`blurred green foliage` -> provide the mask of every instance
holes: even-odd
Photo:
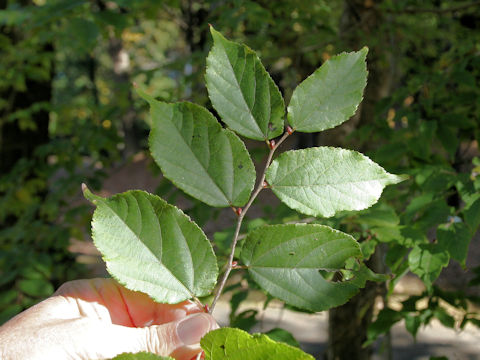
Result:
[[[232,39],[246,43],[258,53],[288,102],[294,87],[334,53],[369,46],[369,87],[358,116],[327,138],[300,137],[299,147],[326,144],[341,145],[361,150],[392,173],[410,174],[409,182],[387,190],[380,204],[358,215],[347,214],[331,219],[300,219],[281,205],[264,206],[264,222],[311,221],[332,225],[363,239],[363,253],[373,254],[376,247],[383,249],[384,270],[393,274],[385,294],[387,305],[367,334],[370,342],[403,318],[407,328],[414,336],[420,326],[437,317],[446,326],[464,327],[467,322],[478,325],[480,321],[469,304],[478,303],[478,269],[472,269],[468,260],[469,244],[480,223],[480,99],[480,19],[478,2],[437,0],[369,0],[302,1],[198,0],[133,1],[125,0],[0,0],[0,309],[0,323],[48,295],[64,281],[82,276],[84,269],[67,249],[71,238],[88,238],[88,212],[78,197],[81,182],[98,189],[112,166],[120,166],[146,146],[145,106],[132,92],[133,81],[162,101],[190,100],[211,108],[204,86],[205,57],[210,46],[208,22]],[[400,311],[388,308],[388,299],[399,280],[411,272],[425,283],[425,292],[405,300]],[[450,292],[439,288],[434,281],[452,260],[471,272],[473,278]],[[192,200],[188,213],[202,225],[219,214]],[[248,329],[254,324],[254,312],[232,312],[231,322]],[[241,284],[231,288],[233,310],[247,297]],[[163,181],[157,192],[172,202],[179,194]],[[228,247],[229,228],[213,235],[219,247]],[[446,307],[453,306],[464,315],[452,321]],[[429,303],[428,311],[417,305],[421,298]],[[249,226],[262,226],[254,221]]]

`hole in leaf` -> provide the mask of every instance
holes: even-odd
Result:
[[[336,271],[333,275],[332,279],[330,280],[333,282],[342,282],[343,280],[343,275],[341,271]]]
[[[323,277],[327,281],[336,283],[343,282],[345,279],[343,274],[341,270],[339,271],[334,271],[334,272],[321,269],[318,269],[318,271],[319,275]]]

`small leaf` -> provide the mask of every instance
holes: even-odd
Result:
[[[112,359],[110,360],[174,360],[173,358],[169,357],[160,356],[152,353],[142,352],[138,352],[140,353],[123,353],[119,355]]]
[[[476,194],[473,196],[469,197],[464,209],[462,210],[466,224],[469,226],[472,232],[472,236],[478,229],[480,225],[480,194]]]
[[[385,186],[403,181],[404,177],[391,174],[386,171],[367,157],[357,152],[345,149],[326,147],[318,147],[285,152],[272,162],[266,173],[266,179],[274,193],[289,207],[307,215],[330,217],[339,211],[348,210],[362,210],[374,204],[379,198]]]
[[[288,121],[294,130],[302,132],[319,132],[339,125],[350,118],[355,112],[362,99],[363,93],[367,80],[367,72],[365,60],[368,50],[365,46],[363,49],[357,52],[343,53],[328,60],[294,90],[288,109]]]
[[[292,346],[300,348],[300,344],[298,342],[291,333],[283,329],[279,328],[275,328],[265,333],[269,338],[275,341],[285,343]]]
[[[218,270],[216,260],[211,244],[199,227],[177,208],[167,203],[159,197],[142,191],[129,191],[106,199],[95,197],[96,208],[92,222],[92,235],[95,245],[102,254],[111,275],[130,290],[144,292],[158,302],[165,303],[177,303],[195,296],[199,297],[208,295],[216,283]]]
[[[405,326],[408,332],[415,338],[421,325],[422,325],[420,317],[415,315],[406,315],[404,319],[405,323]]]
[[[380,335],[388,332],[395,323],[399,322],[403,318],[404,314],[389,308],[383,308],[379,313],[375,321],[368,326],[367,333],[367,341],[362,346],[367,346],[375,341],[378,337]]]
[[[455,326],[455,319],[450,315],[446,312],[446,310],[440,307],[437,307],[434,311],[434,316],[446,327],[450,328],[454,328]]]
[[[271,139],[280,135],[283,131],[284,101],[277,87],[263,66],[257,55],[247,46],[230,41],[226,39],[212,27],[210,28],[214,44],[207,58],[206,82],[209,96],[214,107],[228,126],[239,134],[251,139],[262,140]]]
[[[451,224],[442,224],[437,229],[437,235],[438,245],[449,253],[451,258],[457,260],[464,268],[466,264],[466,259],[470,242],[473,236],[468,227],[465,223],[453,223]]]
[[[243,206],[248,200],[254,185],[256,176],[252,161],[242,141],[231,131],[227,129],[223,129],[211,113],[203,107],[187,102],[169,104],[157,101],[139,90],[140,95],[150,103],[151,108],[152,128],[149,139],[150,150],[154,159],[161,169],[164,175],[178,187],[190,195],[212,206],[220,207],[235,206]]]
[[[343,304],[358,291],[358,286],[347,281],[343,282],[329,282],[322,276],[321,271],[333,272],[343,268],[347,259],[354,257],[361,257],[359,245],[351,236],[323,225],[305,224],[288,224],[282,225],[265,226],[255,230],[248,235],[244,242],[240,257],[254,280],[264,289],[274,296],[294,306],[312,311],[322,311]]]
[[[428,290],[432,290],[432,285],[439,275],[441,271],[449,262],[449,253],[436,244],[422,244],[414,247],[408,256],[408,263],[411,271],[422,279]]]
[[[229,328],[222,328],[210,332],[202,338],[200,344],[205,353],[205,360],[276,360],[280,359],[285,360],[314,360],[312,356],[295,347],[282,343],[271,340],[268,336],[261,334],[255,334],[251,335],[246,332],[239,329]]]

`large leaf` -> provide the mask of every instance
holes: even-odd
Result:
[[[222,328],[210,332],[202,338],[200,344],[205,353],[205,360],[276,360],[280,359],[285,360],[314,360],[312,356],[295,347],[279,342],[272,341],[268,336],[261,334],[255,334],[251,335],[244,331],[239,329],[229,328]]]
[[[211,113],[204,108],[188,102],[169,104],[158,101],[139,90],[140,95],[150,103],[151,108],[152,128],[149,140],[150,150],[153,157],[162,170],[163,174],[178,187],[194,197],[212,206],[220,207],[235,206],[242,206],[247,202],[254,185],[256,176],[253,164],[243,142],[231,131],[227,129],[223,129]]]
[[[322,225],[304,224],[287,224],[261,227],[250,233],[245,240],[240,257],[254,280],[264,289],[276,297],[294,306],[313,311],[322,311],[343,304],[358,291],[358,286],[347,281],[343,282],[329,282],[322,275],[323,271],[331,272],[343,269],[348,258],[361,257],[360,247],[352,236]]]
[[[365,60],[368,50],[366,47],[357,52],[343,53],[328,60],[294,90],[288,109],[288,123],[296,130],[302,132],[317,132],[337,126],[350,118],[355,112],[362,98],[367,79],[367,72]]]
[[[92,234],[95,245],[102,254],[110,274],[120,283],[131,290],[144,292],[158,302],[165,303],[177,303],[195,296],[205,296],[210,293],[216,282],[218,271],[216,259],[211,244],[199,227],[177,208],[167,203],[157,196],[141,191],[130,191],[105,199],[94,195],[85,189],[85,196],[97,206],[92,219]]]
[[[293,151],[287,151],[274,160],[267,171],[266,178],[272,190],[286,205],[298,211],[309,215],[329,217],[342,210],[362,210],[374,204],[379,198],[386,185],[398,183],[405,178],[389,173],[365,156],[357,152],[338,148],[324,147],[319,147]]]
[[[214,44],[207,58],[206,82],[209,96],[214,107],[221,116],[223,121],[232,129],[242,135],[251,139],[262,140],[274,138],[283,132],[284,101],[277,87],[263,66],[260,60],[254,52],[246,46],[227,40],[218,32],[211,28]]]

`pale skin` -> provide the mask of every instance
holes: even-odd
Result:
[[[196,357],[201,351],[199,341],[209,331],[219,327],[212,316],[206,313],[194,303],[188,301],[173,305],[155,303],[147,295],[127,290],[112,279],[92,279],[68,282],[60,287],[54,295],[18,315],[0,327],[0,359],[6,360],[21,359],[39,360],[44,359],[68,359],[83,360],[110,359],[124,352],[134,353],[144,351],[151,352],[164,356],[171,356],[179,360],[189,360]]]

